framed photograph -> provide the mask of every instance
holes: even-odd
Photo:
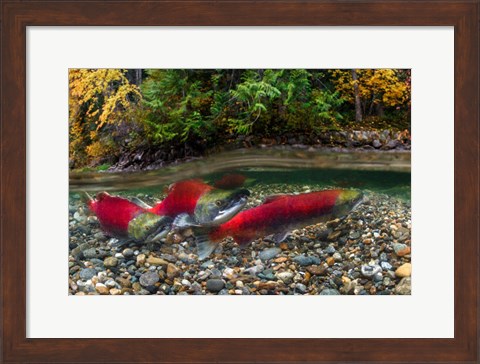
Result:
[[[479,174],[478,125],[478,1],[318,2],[91,2],[2,2],[1,244],[2,354],[3,362],[357,362],[478,362],[479,276],[478,243]]]

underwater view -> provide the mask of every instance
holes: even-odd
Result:
[[[394,70],[379,75],[373,70],[315,70],[246,70],[70,70],[70,192],[69,197],[68,288],[71,295],[411,295],[411,163],[409,121],[409,87],[409,70]],[[348,86],[378,76],[389,85],[382,92],[378,84],[375,93],[384,92],[381,100],[359,110],[355,99],[362,95],[356,86],[347,92]],[[249,97],[257,97],[262,106],[252,110],[233,110]],[[385,96],[393,83],[397,83],[396,102]],[[297,90],[299,97],[281,100],[284,90]],[[303,124],[293,127],[290,123],[296,115],[305,120]],[[98,88],[99,79],[111,87],[103,91]],[[111,114],[101,118],[108,105]],[[250,86],[257,94],[247,95]],[[322,86],[313,92],[317,80]],[[117,104],[107,104],[110,96]]]

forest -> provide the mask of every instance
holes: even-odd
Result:
[[[328,70],[292,69],[70,69],[69,75],[69,160],[71,169],[90,167],[105,169],[117,161],[123,154],[138,150],[187,149],[198,155],[206,152],[211,148],[228,143],[241,137],[256,136],[268,138],[286,135],[318,135],[330,131],[355,130],[410,130],[411,74],[409,69],[334,69]]]

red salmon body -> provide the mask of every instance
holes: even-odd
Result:
[[[198,200],[203,195],[214,188],[200,180],[195,179],[193,180],[188,180],[175,183],[169,189],[167,197],[161,202],[152,207],[149,211],[159,215],[163,215],[173,217],[181,213],[193,214]]]
[[[128,227],[131,220],[141,213],[146,212],[145,209],[130,201],[124,198],[112,196],[105,192],[102,192],[97,194],[96,200],[91,200],[88,204],[91,211],[95,213],[102,228],[109,234],[116,237],[126,237],[128,234]]]
[[[208,236],[209,242],[218,242],[229,236],[234,238],[238,244],[246,244],[258,238],[274,234],[283,234],[293,229],[306,226],[347,214],[362,200],[363,196],[359,191],[339,190],[328,190],[295,195],[281,195],[268,197],[264,204],[241,212],[229,221],[211,230]]]

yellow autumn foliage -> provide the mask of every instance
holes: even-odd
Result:
[[[130,84],[125,75],[127,70],[115,69],[70,69],[69,74],[69,116],[71,157],[81,164],[87,163],[90,159],[104,155],[112,149],[111,138],[101,134],[106,125],[120,124],[128,117],[129,113],[142,97],[139,89],[135,84]]]
[[[375,104],[382,103],[386,106],[393,107],[402,105],[408,101],[410,96],[409,84],[399,78],[396,70],[392,69],[356,69],[358,79],[359,93],[363,102],[372,102]],[[351,70],[332,70],[331,72],[336,90],[341,94],[342,98],[352,103],[354,102],[354,82],[352,78]]]

